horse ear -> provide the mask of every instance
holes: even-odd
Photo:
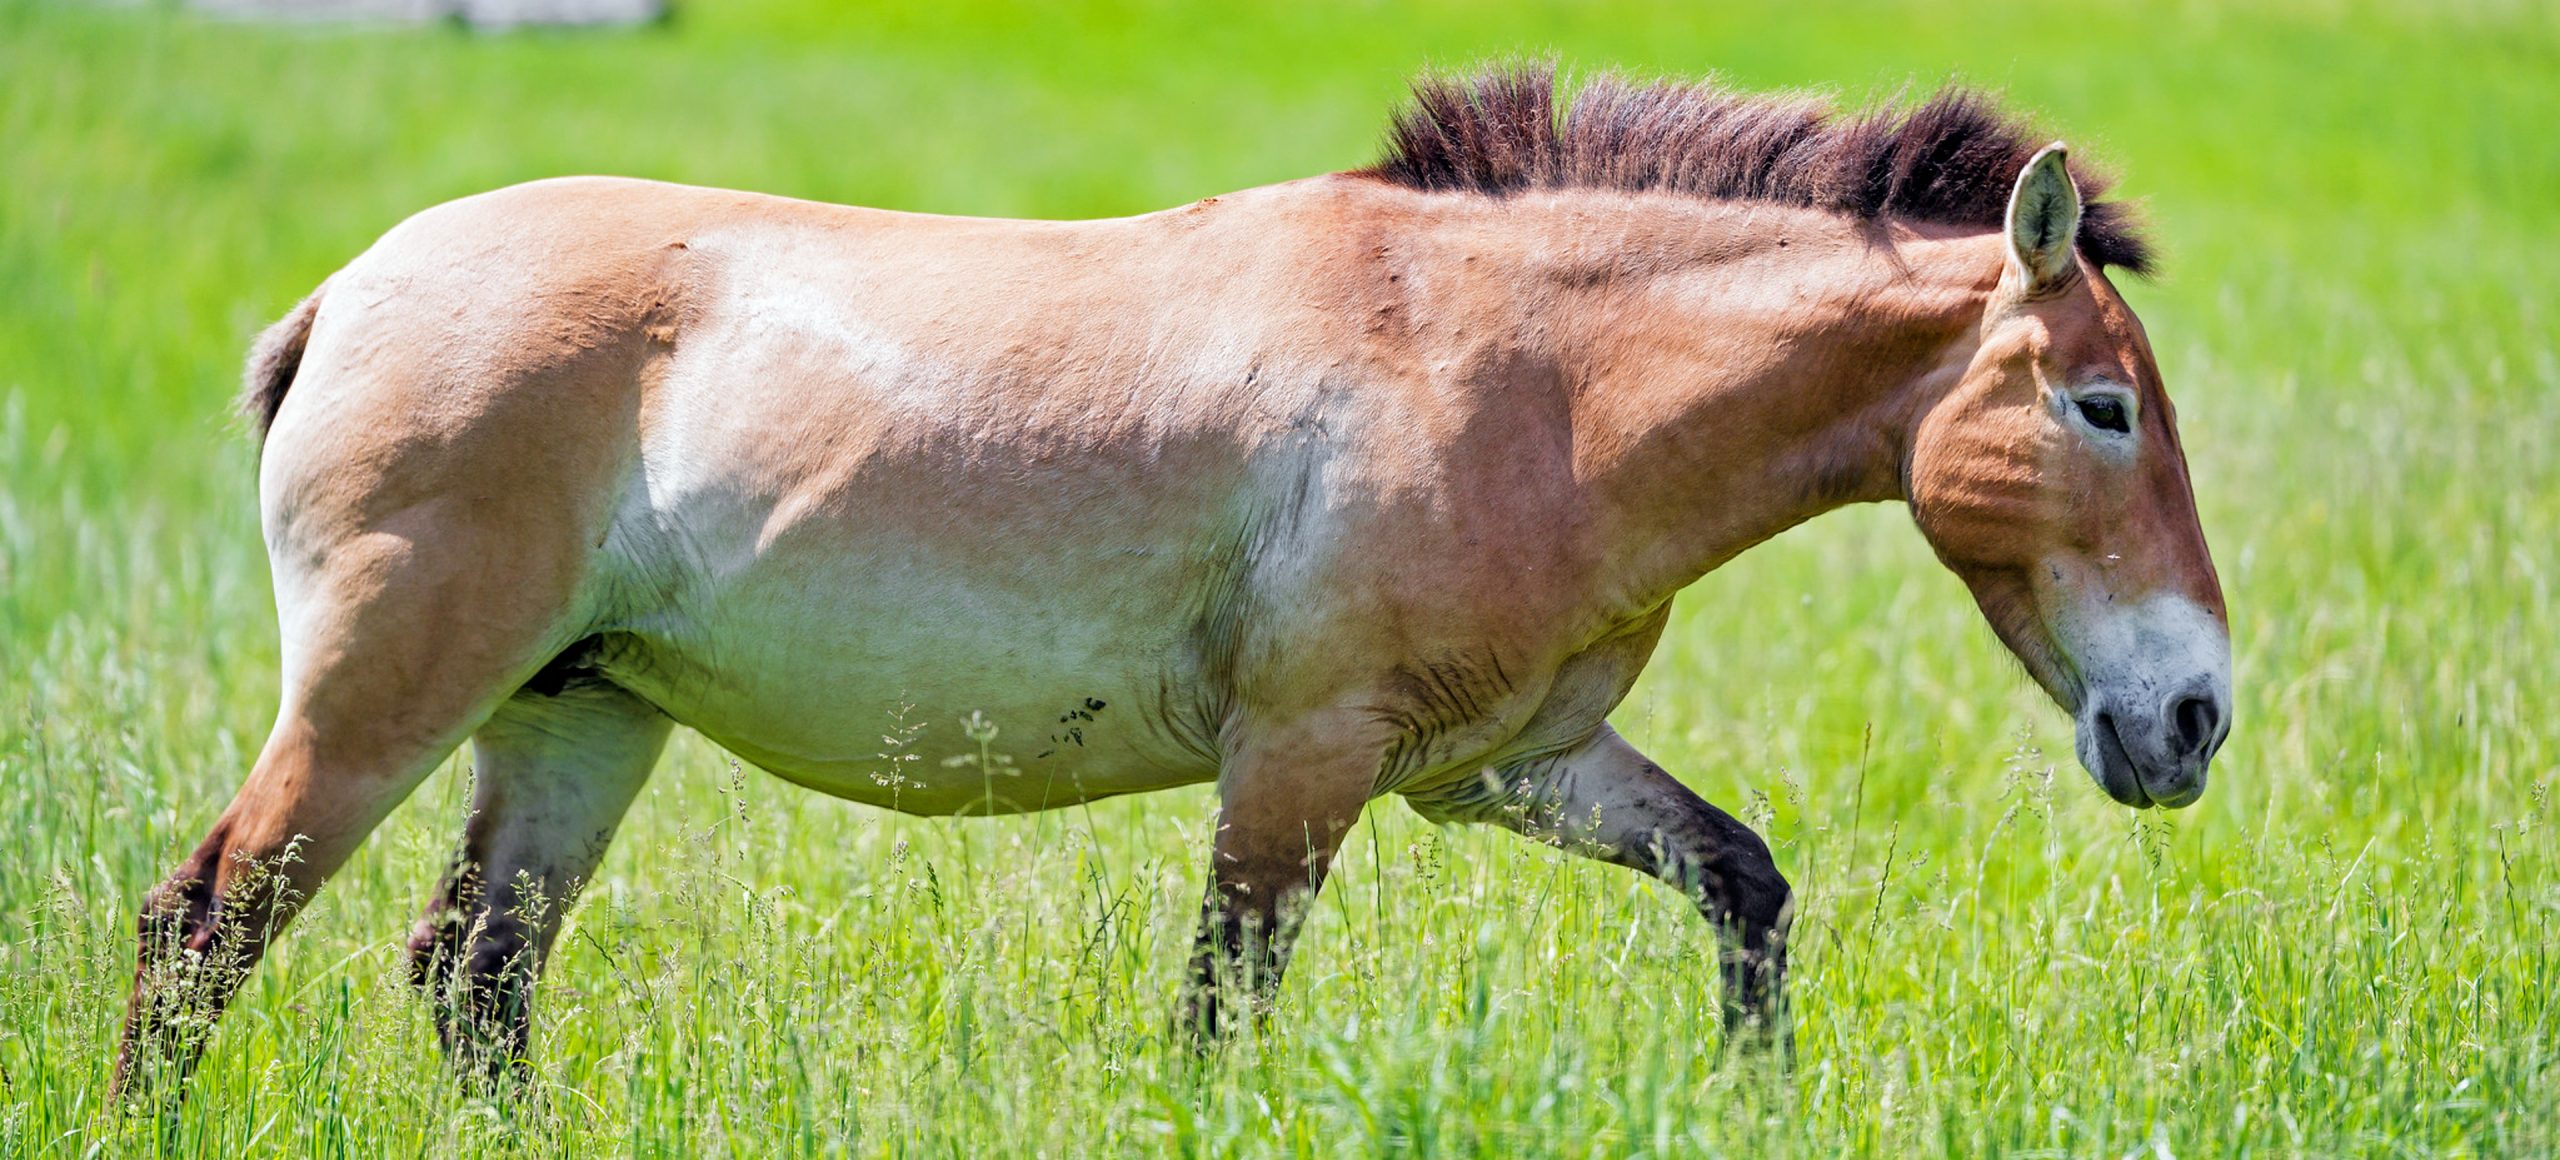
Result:
[[[2016,182],[2006,215],[2009,261],[2021,275],[2025,294],[2031,297],[2065,284],[2077,274],[2075,247],[2082,207],[2080,197],[2067,168],[2067,148],[2058,141],[2037,152],[2026,164]]]

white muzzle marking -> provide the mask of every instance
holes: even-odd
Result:
[[[2083,677],[2083,694],[2077,717],[2077,754],[2101,787],[2123,805],[2179,808],[2198,800],[2206,785],[2208,766],[2228,733],[2231,718],[2232,686],[2229,638],[2223,622],[2183,595],[2160,595],[2137,602],[2105,602],[2081,608],[2065,627],[2061,639]]]

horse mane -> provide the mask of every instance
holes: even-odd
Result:
[[[1841,110],[1815,97],[1741,93],[1709,82],[1635,81],[1604,72],[1582,83],[1559,110],[1559,84],[1552,65],[1489,67],[1470,75],[1421,77],[1389,126],[1384,157],[1358,174],[1415,189],[1504,195],[1549,187],[1673,192],[1720,200],[1760,201],[1825,210],[1867,220],[1891,217],[2000,229],[2017,175],[2046,140],[1979,90],[1950,85],[1914,105]],[[2147,276],[2156,264],[2152,245],[2126,203],[2099,200],[2111,183],[2074,161],[2070,170],[2085,203],[2076,244],[2089,261]]]

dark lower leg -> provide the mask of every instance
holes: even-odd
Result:
[[[1643,835],[1638,846],[1608,859],[1636,868],[1681,888],[1715,929],[1721,943],[1722,1004],[1728,1049],[1773,1050],[1783,1063],[1793,1061],[1793,1035],[1785,1004],[1786,937],[1792,911],[1790,889],[1758,836],[1714,806],[1699,800],[1689,823]]]
[[[1238,1025],[1240,1016],[1265,1014],[1282,980],[1306,901],[1313,897],[1313,888],[1302,881],[1292,891],[1266,889],[1259,898],[1248,884],[1227,880],[1212,882],[1203,903],[1200,927],[1178,1016],[1182,1031],[1205,1043]]]
[[[1723,811],[1701,800],[1684,826],[1657,828],[1608,859],[1638,869],[1682,889],[1716,930],[1722,945],[1723,1009],[1728,1030],[1739,1038],[1784,1036],[1785,941],[1792,910],[1791,890],[1759,837]]]
[[[429,1000],[442,1049],[466,1079],[496,1083],[522,1080],[531,1030],[531,995],[547,949],[540,937],[559,902],[520,882],[501,888],[493,899],[477,862],[456,860],[408,940],[411,980]]]
[[[566,912],[608,847],[614,830],[648,776],[671,724],[643,702],[611,686],[588,682],[548,694],[525,692],[508,701],[474,737],[473,808],[461,848],[414,929],[408,944],[412,980],[427,994],[447,1057],[466,1082],[510,1090],[528,1079],[533,991]]]
[[[1373,792],[1383,743],[1367,733],[1376,725],[1368,713],[1318,714],[1258,729],[1230,755],[1221,777],[1219,819],[1211,850],[1211,877],[1185,991],[1177,1010],[1177,1031],[1202,1046],[1235,1029],[1245,1012],[1265,1013],[1281,982],[1299,925],[1328,872],[1336,850]]]
[[[1731,1040],[1772,1043],[1784,1050],[1788,1041],[1784,1007],[1785,939],[1791,913],[1791,891],[1763,840],[1735,818],[1695,794],[1605,727],[1574,751],[1504,770],[1498,778],[1462,785],[1438,797],[1414,800],[1417,810],[1433,820],[1495,823],[1583,855],[1640,871],[1675,886],[1691,899],[1721,937],[1723,1006]]]
[[[207,1037],[234,993],[302,902],[302,893],[289,872],[291,853],[263,861],[233,849],[228,825],[218,825],[189,858],[147,896],[138,920],[137,968],[111,1087],[119,1095],[183,1080],[200,1055]]]

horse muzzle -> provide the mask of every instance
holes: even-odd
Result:
[[[2085,676],[2075,710],[2077,756],[2103,790],[2120,803],[2137,808],[2190,806],[2203,795],[2210,765],[2229,733],[2233,702],[2229,640],[2220,618],[2187,599],[2171,596],[2139,602],[2114,602],[2077,621],[2073,654]]]
[[[2184,808],[2199,799],[2206,788],[2210,764],[2228,735],[2230,716],[2229,693],[2212,682],[2199,680],[2163,698],[2112,697],[2103,692],[2090,696],[2077,718],[2076,754],[2102,789],[2118,802],[2136,808]]]

